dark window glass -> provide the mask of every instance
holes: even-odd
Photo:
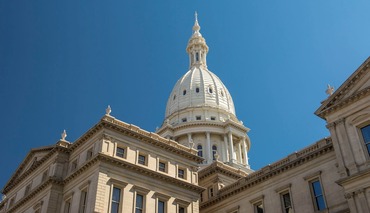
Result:
[[[125,149],[123,148],[117,147],[116,152],[116,156],[123,158],[125,153]]]
[[[321,185],[319,180],[318,180],[311,182],[313,192],[316,205],[317,209],[318,210],[322,210],[326,208],[326,207],[322,191]]]
[[[164,202],[160,200],[158,200],[158,213],[164,213],[165,211],[165,202]]]
[[[209,93],[213,93],[213,90],[210,86],[209,89]]]
[[[111,213],[118,213],[119,211],[120,198],[121,194],[121,189],[116,187],[114,187],[113,190],[112,196]]]
[[[211,119],[212,120],[216,120],[216,117],[212,116]]]
[[[199,93],[200,90],[198,86],[196,89],[196,93]]]
[[[201,120],[201,116],[196,116],[196,120]]]
[[[144,165],[146,164],[146,157],[143,155],[139,155],[138,159],[138,163]]]
[[[142,213],[143,211],[143,196],[139,194],[137,194],[136,197],[136,202],[135,213]]]
[[[282,195],[283,204],[284,208],[284,212],[287,213],[293,212],[292,211],[292,206],[291,202],[290,195],[289,193],[286,193]]]
[[[185,208],[180,206],[179,209],[179,213],[185,213]]]
[[[184,179],[185,177],[185,171],[182,169],[178,169],[178,177]]]
[[[88,160],[92,157],[93,153],[93,150],[91,149],[90,148],[87,152],[86,156],[86,160]]]
[[[255,207],[256,213],[264,213],[264,211],[262,203],[255,205]]]
[[[183,90],[183,95],[186,95],[186,90]]]
[[[187,118],[182,118],[182,122],[187,122]]]
[[[176,95],[174,95],[173,98],[174,101],[176,99]]]
[[[362,128],[361,129],[362,134],[364,141],[365,145],[367,149],[368,154],[370,155],[370,125],[369,125],[367,126],[366,126]]]
[[[84,213],[86,212],[87,196],[87,191],[81,191],[80,207],[80,209],[79,213]]]
[[[201,157],[203,157],[202,146],[203,145],[198,145],[197,148],[198,152],[198,156]]]
[[[196,56],[196,60],[198,63],[199,59],[199,53],[197,51]]]
[[[159,162],[159,171],[165,172],[166,170],[166,164],[163,162]]]
[[[66,201],[64,209],[64,213],[70,213],[71,201],[72,200],[67,200],[69,201]]]
[[[215,159],[215,155],[217,152],[217,148],[214,144],[212,147],[213,160],[217,160]]]

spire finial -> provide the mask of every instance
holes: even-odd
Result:
[[[334,87],[328,84],[327,87],[326,93],[329,97],[330,96],[334,93]]]
[[[199,32],[200,28],[198,21],[198,15],[196,11],[195,13],[195,22],[193,28],[194,34],[199,35],[201,34]]]
[[[61,140],[65,141],[65,139],[67,136],[66,130],[64,130],[61,135]]]
[[[106,115],[108,115],[109,116],[112,110],[111,109],[110,105],[108,105],[108,107],[106,109]]]

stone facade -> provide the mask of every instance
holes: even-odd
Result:
[[[253,213],[273,212],[296,213],[326,212],[341,213],[370,213],[370,58],[365,61],[340,87],[325,100],[315,114],[326,120],[331,135],[309,146],[257,171],[250,170],[247,156],[251,142],[247,134],[249,130],[236,116],[231,96],[219,78],[207,69],[206,58],[208,47],[199,31],[200,27],[197,18],[187,49],[189,56],[190,70],[176,84],[170,95],[163,124],[155,133],[143,130],[136,126],[119,120],[110,115],[111,111],[110,106],[101,120],[78,139],[72,143],[65,140],[66,134],[54,145],[32,149],[3,188],[4,199],[0,203],[0,213],[73,213],[77,212],[96,213],[116,212],[131,213],[139,212],[154,213],[240,213],[244,212]]]

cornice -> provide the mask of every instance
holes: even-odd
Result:
[[[267,166],[255,172],[250,174],[246,177],[240,179],[234,183],[223,188],[219,190],[219,192],[217,196],[201,204],[200,209],[204,209],[210,206],[230,197],[262,183],[282,173],[302,165],[317,158],[333,151],[334,149],[332,144],[331,139],[324,139],[300,151],[290,155],[287,157],[273,164]]]
[[[164,138],[155,133],[148,132],[137,127],[133,125],[130,125],[118,120],[114,119],[106,120],[108,119],[101,119],[101,125],[105,127],[121,133],[128,136],[136,138],[141,141],[146,142],[150,144],[181,156],[193,161],[200,163],[203,161],[203,158],[197,156],[197,150],[190,148],[184,146],[175,141]]]
[[[357,101],[365,97],[370,95],[370,87],[367,87],[363,89],[350,96],[342,100],[338,103],[328,107],[324,109],[318,114],[317,115],[322,118],[325,118],[327,115],[337,111],[351,104],[352,103]]]
[[[356,84],[358,82],[361,80],[363,75],[365,75],[369,68],[370,64],[370,57],[368,57],[344,83],[330,96],[323,103],[315,112],[316,115],[324,119],[326,115],[339,109],[353,102],[353,100],[348,100],[351,99],[357,99],[359,95],[358,94],[362,92],[358,92],[354,95],[343,100],[341,100]],[[361,97],[364,94],[360,94]],[[362,91],[363,91],[367,89],[363,89]],[[341,102],[346,101],[343,103]]]
[[[34,197],[50,185],[52,185],[63,186],[63,182],[59,179],[54,177],[48,177],[50,178],[34,189],[26,196],[17,201],[11,208],[7,210],[7,213],[11,213],[13,212],[23,205],[28,201]]]
[[[21,172],[21,170],[22,168],[17,169],[15,173],[10,180],[4,187],[2,190],[3,195],[4,194],[8,193],[11,189],[23,180],[30,175],[45,162],[55,153],[58,152],[69,153],[68,149],[63,147],[58,146],[54,146],[52,147],[48,147],[50,148],[50,152],[48,153],[42,158],[38,161],[37,161],[26,171],[19,177],[16,176]],[[27,157],[24,162],[24,164],[26,164],[28,157]]]
[[[199,181],[200,181],[211,175],[216,173],[220,173],[235,179],[238,179],[247,176],[248,174],[244,172],[243,171],[229,166],[224,164],[224,163],[217,161],[207,167],[199,171],[198,174]]]
[[[100,154],[97,156],[100,161],[115,165],[126,169],[155,179],[160,180],[166,183],[170,183],[182,188],[193,191],[193,192],[200,193],[205,190],[204,188],[194,184],[189,183],[185,181],[172,177],[157,172],[144,167],[133,164],[126,161],[120,160],[113,157],[102,154]]]

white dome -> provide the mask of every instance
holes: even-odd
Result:
[[[213,73],[203,66],[193,66],[183,77],[178,80],[173,89],[167,103],[166,112],[166,118],[173,114],[187,108],[192,107],[201,107],[205,106],[223,110],[235,116],[235,110],[233,101],[231,96],[229,92],[225,86],[219,78]]]

